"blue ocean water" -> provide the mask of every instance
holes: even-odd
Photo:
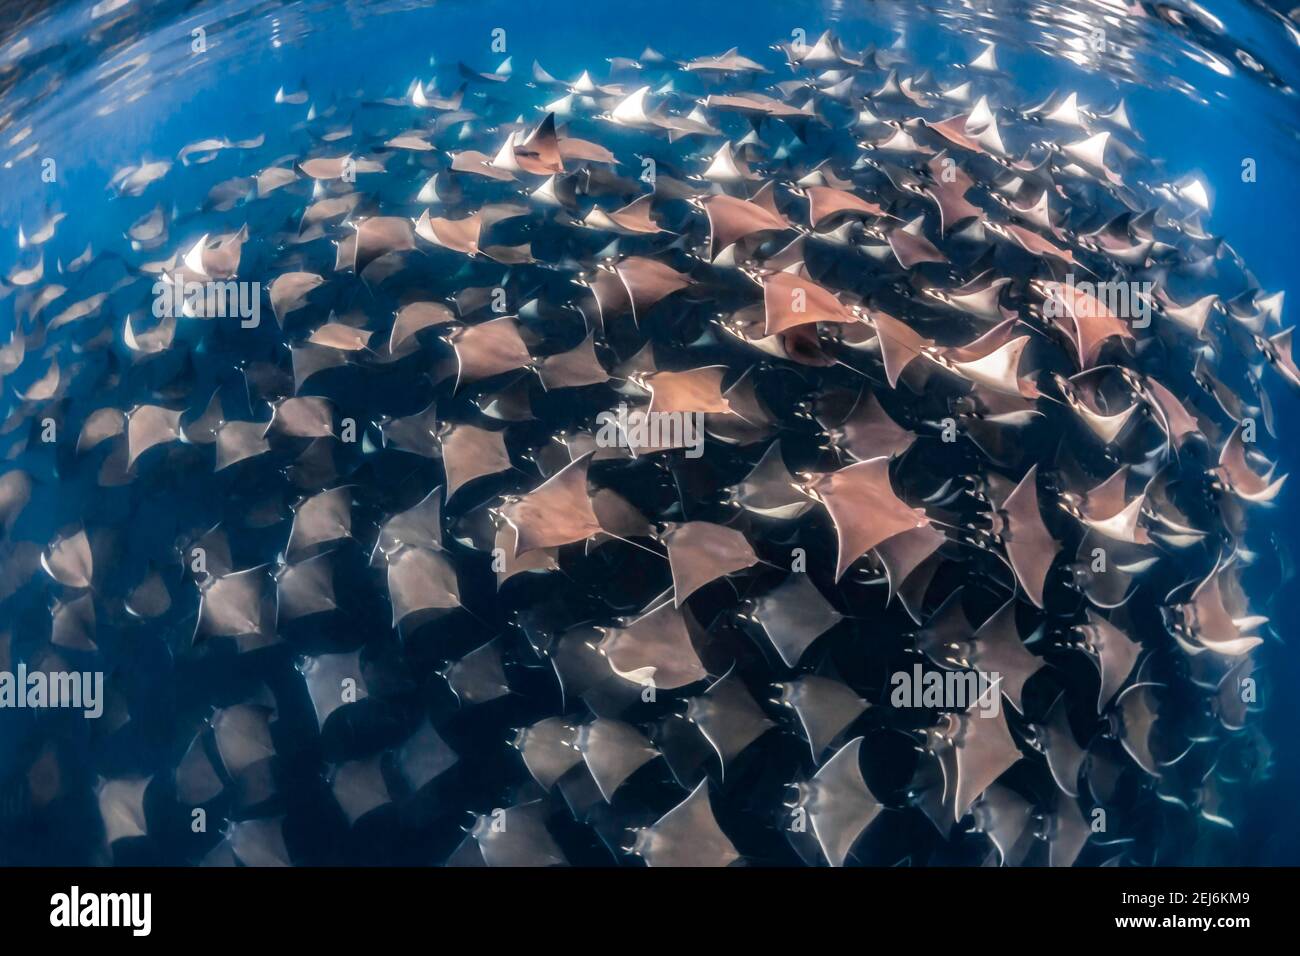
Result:
[[[46,260],[69,262],[92,240],[97,250],[127,249],[124,231],[161,196],[111,203],[105,188],[116,169],[148,159],[172,158],[182,145],[207,137],[246,139],[266,133],[266,156],[294,153],[293,131],[272,98],[276,89],[307,89],[316,107],[404,95],[413,78],[438,78],[442,91],[455,86],[458,62],[491,71],[503,56],[491,47],[499,29],[518,76],[536,60],[555,76],[571,77],[614,56],[637,57],[647,46],[681,60],[735,47],[777,69],[782,64],[770,44],[831,29],[851,48],[904,46],[942,79],[953,77],[989,41],[996,41],[999,64],[1032,100],[1062,89],[1078,90],[1082,102],[1107,101],[1120,92],[1149,155],[1165,159],[1170,180],[1194,174],[1208,184],[1213,204],[1205,226],[1232,243],[1265,289],[1294,291],[1300,202],[1300,23],[1281,7],[1233,0],[1125,4],[1108,0],[1074,0],[1068,3],[977,0],[968,3],[634,0],[600,3],[589,0],[448,0],[439,3],[102,1],[98,3],[10,4],[0,56],[0,268],[5,274],[21,258],[12,238],[55,208],[68,216],[46,248]],[[1270,595],[1252,595],[1273,626],[1264,652],[1264,728],[1274,748],[1272,777],[1253,789],[1240,819],[1233,857],[1218,862],[1270,865],[1300,863],[1300,832],[1289,816],[1300,788],[1300,697],[1290,691],[1300,680],[1300,655],[1295,649],[1300,600],[1289,582]],[[1300,401],[1273,379],[1280,473],[1300,469]],[[1300,538],[1300,490],[1289,486],[1267,520],[1275,547],[1292,552]],[[208,185],[205,166],[174,170],[165,187],[181,196]],[[1095,55],[1079,44],[1096,29],[1108,30],[1112,54]],[[56,159],[57,181],[43,182],[41,161]],[[12,314],[0,311],[0,338],[8,334]],[[1295,321],[1294,298],[1283,311],[1283,326]],[[1245,160],[1253,160],[1254,181],[1242,178]],[[195,31],[202,30],[204,50],[194,51]]]

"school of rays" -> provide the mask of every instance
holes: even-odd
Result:
[[[829,34],[754,60],[736,50],[679,63],[650,49],[565,79],[545,70],[460,68],[455,84],[324,106],[292,86],[273,96],[296,150],[213,135],[119,171],[107,185],[133,221],[122,243],[79,234],[76,259],[45,255],[48,242],[82,226],[60,213],[25,229],[0,302],[12,333],[0,349],[7,412],[0,438],[0,666],[107,674],[104,718],[48,712],[21,725],[20,773],[6,784],[6,829],[66,829],[73,859],[255,865],[376,861],[469,865],[1071,864],[1187,862],[1230,833],[1239,797],[1269,766],[1253,693],[1268,621],[1257,604],[1279,573],[1258,527],[1283,484],[1269,460],[1271,378],[1300,384],[1280,294],[1264,291],[1229,242],[1209,231],[1207,186],[1150,160],[1121,100],[1088,105],[1070,91],[1027,103],[989,45],[965,65],[913,63],[899,49],[850,50]],[[893,707],[890,675],[923,669],[996,675],[1002,708]],[[617,442],[600,435],[618,407],[704,423],[700,454],[676,438]],[[203,187],[161,196],[180,175]]]

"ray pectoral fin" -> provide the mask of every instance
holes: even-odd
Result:
[[[835,527],[839,541],[836,580],[841,578],[854,561],[867,551],[896,534],[922,527],[927,523],[921,513],[909,507],[894,494],[889,478],[888,459],[881,457],[851,465],[830,474],[817,477],[809,486],[810,493],[827,508]]]
[[[686,800],[671,810],[650,827],[638,833],[636,839],[636,850],[649,866],[727,866],[739,859],[740,855],[731,841],[719,826],[713,812],[707,781],[699,784]]]
[[[600,533],[602,529],[593,508],[587,485],[587,473],[591,458],[590,453],[567,465],[535,490],[524,496],[507,501],[500,509],[503,516],[517,531],[516,556],[538,548],[559,546],[580,541]]]
[[[435,612],[460,606],[459,586],[454,568],[449,561],[438,552],[418,547],[406,547],[394,557],[389,559],[387,577],[393,612],[393,626],[397,627],[408,618],[429,611]]]
[[[1005,535],[1007,555],[1018,580],[1032,602],[1039,607],[1043,607],[1043,595],[1045,582],[1059,548],[1044,524],[1039,510],[1037,486],[1037,465],[1028,472],[1001,507],[1006,516],[1007,528]]]
[[[443,463],[446,474],[447,495],[449,499],[463,486],[481,477],[499,473],[510,468],[511,464],[503,433],[498,431],[491,431],[466,424],[456,424],[442,431],[440,439]]]
[[[808,811],[813,831],[827,861],[833,867],[843,866],[856,841],[884,808],[871,792],[862,776],[859,756],[864,737],[859,737],[847,743],[823,765],[807,786],[800,804]]]
[[[732,529],[704,522],[692,522],[671,528],[662,538],[667,548],[674,584],[674,603],[679,607],[692,592],[720,576],[743,570],[757,564],[758,558],[742,533]]]
[[[519,333],[516,319],[507,316],[480,324],[459,329],[452,336],[452,344],[458,363],[459,371],[457,381],[459,386],[527,366],[533,361]]]
[[[1020,760],[1022,755],[1007,727],[1005,714],[1000,711],[994,716],[986,716],[977,709],[961,715],[959,735],[955,744],[956,768],[957,773],[954,809],[955,817],[958,821],[966,814],[974,800],[1014,764]]]

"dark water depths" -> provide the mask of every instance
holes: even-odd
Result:
[[[852,2],[618,0],[329,3],[104,1],[60,4],[6,3],[0,15],[0,274],[20,261],[17,228],[33,229],[52,209],[67,215],[45,250],[46,263],[69,262],[87,246],[131,256],[125,230],[168,192],[111,201],[106,186],[117,169],[146,160],[173,159],[182,145],[207,137],[267,138],[261,156],[294,155],[298,147],[285,109],[272,101],[276,89],[307,90],[316,109],[406,94],[414,77],[452,90],[459,61],[490,71],[502,58],[491,50],[494,29],[503,29],[518,83],[536,59],[557,77],[598,70],[610,56],[636,57],[647,45],[682,60],[731,48],[783,69],[771,45],[802,29],[810,39],[830,27],[851,47],[904,45],[942,77],[980,52],[981,41],[996,41],[999,64],[1033,100],[1059,89],[1078,89],[1081,102],[1110,102],[1120,93],[1150,155],[1164,158],[1170,179],[1198,175],[1213,197],[1206,228],[1227,238],[1250,265],[1262,288],[1296,293],[1300,150],[1300,18],[1281,4],[1219,0],[1205,4],[1093,2]],[[1272,594],[1252,596],[1274,630],[1264,649],[1266,731],[1275,749],[1273,776],[1254,790],[1237,823],[1238,841],[1217,863],[1300,864],[1300,831],[1291,814],[1300,789],[1300,696],[1291,691],[1300,679],[1299,604],[1292,581]],[[86,860],[82,832],[22,833],[13,849],[0,848],[0,861]],[[1280,386],[1276,390],[1280,473],[1300,469],[1300,401]],[[1300,489],[1288,487],[1278,507],[1262,520],[1277,547],[1293,551],[1300,540]],[[446,846],[402,847],[382,844],[344,854],[364,862],[420,862],[450,851]],[[189,204],[213,182],[210,167],[174,168],[164,185],[176,205]],[[122,665],[137,685],[164,680],[167,661],[123,648]],[[99,755],[107,766],[127,766],[175,747],[165,736],[133,743],[137,752]],[[313,767],[319,755],[308,746],[298,753],[281,748],[288,772]],[[183,684],[158,688],[158,711],[183,710]],[[13,747],[0,714],[0,778],[12,770]],[[184,489],[160,490],[159,509],[185,510]],[[170,538],[173,523],[131,529],[141,540]],[[0,337],[7,337],[13,321],[12,300],[0,302]],[[1093,53],[1087,42],[1097,28],[1106,31],[1106,53]],[[38,502],[55,518],[64,503],[52,492]],[[485,777],[500,772],[500,753],[479,765]],[[56,181],[42,181],[43,162],[57,163]],[[1242,181],[1245,159],[1255,160],[1256,181]],[[1293,324],[1298,304],[1288,300],[1282,325]],[[6,621],[0,604],[0,627],[22,629],[22,618]],[[313,862],[334,862],[331,850],[318,848]],[[87,738],[79,751],[89,759],[96,747]],[[192,49],[201,28],[206,49]]]

